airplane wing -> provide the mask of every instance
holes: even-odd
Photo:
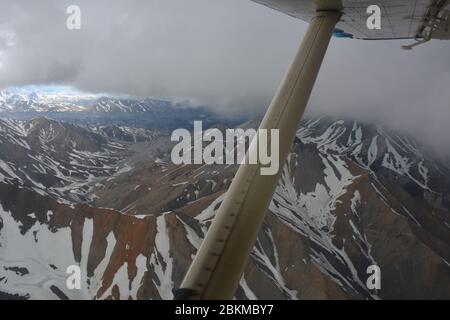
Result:
[[[299,19],[309,22],[314,17],[316,10],[340,10],[343,14],[336,26],[337,29],[341,30],[357,39],[375,40],[390,39],[404,39],[413,38],[417,39],[432,38],[444,40],[450,40],[450,0],[315,0],[251,0],[264,5]],[[366,11],[370,5],[376,5],[380,7],[381,11],[381,29],[369,30],[366,25],[366,21],[369,15]]]

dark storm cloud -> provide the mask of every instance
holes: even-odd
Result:
[[[0,87],[29,84],[68,84],[90,92],[106,92],[144,96],[165,96],[187,98],[225,113],[261,113],[267,106],[291,60],[306,29],[306,24],[247,0],[126,0],[67,1],[61,0],[20,1],[0,0]],[[386,123],[395,128],[413,133],[446,152],[450,151],[450,42],[435,41],[408,52],[399,49],[406,41],[371,42],[341,39],[333,39],[308,108],[311,111]],[[82,12],[82,29],[78,31],[67,31],[65,10],[70,3],[80,5]]]
[[[16,44],[8,52],[0,78],[0,86],[33,83],[68,83],[89,91],[115,92],[143,96],[173,96],[193,99],[202,104],[212,105],[230,112],[239,112],[244,109],[255,111],[267,103],[291,58],[304,29],[305,25],[254,3],[243,0],[213,0],[101,1],[48,1],[42,0],[18,2],[2,1],[0,30],[14,33]],[[70,4],[78,4],[82,12],[82,29],[78,31],[67,31],[65,24],[65,9]]]

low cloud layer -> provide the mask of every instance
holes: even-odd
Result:
[[[265,110],[292,58],[306,29],[307,24],[247,0],[126,0],[67,1],[63,0],[16,1],[0,0],[0,87],[33,84],[57,84],[72,85],[84,91],[135,95],[186,98],[224,113],[235,114],[260,114]],[[400,46],[410,41],[363,41],[333,38],[308,108],[309,112],[316,112],[385,123],[394,128],[411,133],[447,154],[450,150],[450,42],[434,41],[410,51],[401,51]],[[80,5],[82,12],[82,29],[78,31],[67,31],[65,10],[71,4]]]

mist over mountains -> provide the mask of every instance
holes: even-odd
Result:
[[[140,97],[179,97],[190,100],[192,104],[208,106],[213,112],[249,117],[262,113],[270,102],[300,43],[307,27],[306,23],[250,1],[234,0],[193,0],[187,3],[176,0],[129,1],[105,0],[77,0],[82,12],[82,28],[75,33],[66,29],[66,8],[73,3],[68,0],[42,0],[36,3],[25,0],[8,1],[2,0],[0,4],[0,91],[10,86],[63,84],[96,94],[104,92]],[[313,92],[308,110],[339,118],[348,118],[370,123],[377,123],[406,132],[441,154],[449,155],[450,92],[448,88],[450,81],[450,47],[447,42],[434,40],[409,52],[400,49],[410,40],[376,41],[360,41],[334,38],[331,42]]]

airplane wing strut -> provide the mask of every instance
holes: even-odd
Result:
[[[285,161],[288,155],[297,130],[298,124],[303,114],[335,26],[341,15],[339,11],[317,11],[309,26],[299,50],[285,78],[272,101],[259,129],[279,129],[279,159],[280,167],[276,175],[260,175],[261,164],[241,164],[233,181],[194,259],[176,295],[175,299],[232,299],[234,295],[265,216]],[[252,152],[257,152],[254,138],[246,157]]]

